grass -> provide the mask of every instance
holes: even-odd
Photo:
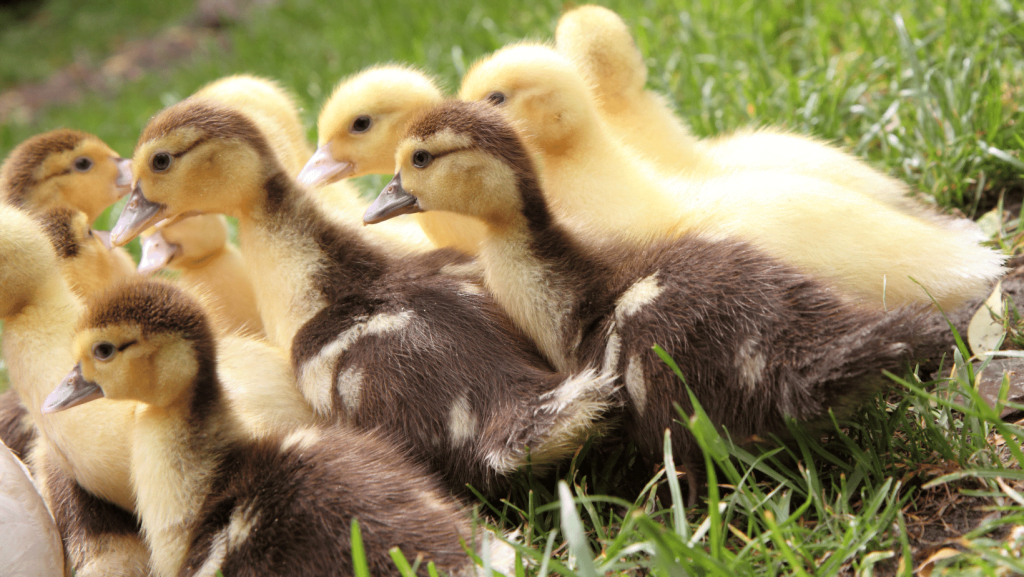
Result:
[[[794,427],[793,441],[753,453],[716,434],[701,417],[687,421],[705,447],[714,479],[705,505],[683,508],[675,474],[639,470],[632,448],[589,445],[556,473],[539,479],[526,470],[506,500],[476,505],[503,530],[518,529],[522,574],[907,575],[920,568],[948,575],[1023,573],[1024,507],[1020,427],[1004,423],[972,393],[973,371],[960,357],[950,379],[920,380],[911,372],[893,376],[893,388],[864,407],[853,419],[813,434]],[[713,135],[751,124],[781,125],[837,143],[909,183],[924,201],[977,218],[997,205],[1020,207],[1024,66],[1024,5],[1019,0],[945,1],[822,0],[743,2],[621,0],[606,2],[628,21],[648,62],[650,87],[667,94],[698,135]],[[113,7],[49,0],[39,8],[0,8],[0,93],[21,83],[39,81],[68,64],[97,67],[127,40],[159,35],[169,26],[185,26],[199,47],[187,57],[163,63],[137,78],[113,78],[76,102],[41,108],[0,123],[0,157],[30,135],[62,125],[97,133],[123,155],[129,155],[139,131],[153,113],[219,76],[244,71],[275,77],[297,94],[312,139],[316,110],[338,79],[379,61],[411,62],[437,74],[451,91],[473,59],[521,38],[550,39],[563,4],[551,1],[528,4],[352,0],[343,4],[287,0],[254,9],[242,20],[215,30],[195,30],[191,3],[175,0],[155,8],[138,0],[126,0]],[[1020,220],[994,215],[999,244],[1013,251],[1022,239]],[[1022,320],[1010,318],[1011,338],[1022,338]],[[381,179],[366,179],[368,193],[381,186]],[[933,553],[957,554],[926,564]]]

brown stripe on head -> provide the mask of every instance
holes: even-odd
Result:
[[[405,136],[423,140],[447,130],[455,134],[469,137],[474,145],[501,159],[513,169],[517,175],[536,174],[533,162],[520,137],[501,112],[493,106],[486,103],[451,100],[443,103],[421,114],[410,122]]]
[[[105,326],[121,324],[133,324],[139,326],[143,335],[166,333],[180,334],[185,340],[200,341],[212,344],[213,334],[201,306],[181,290],[166,282],[151,280],[129,280],[108,290],[91,302],[88,311],[81,321],[81,328],[101,328]]]
[[[0,168],[0,186],[7,201],[16,206],[23,206],[29,191],[36,183],[35,172],[50,155],[75,149],[83,140],[96,139],[92,134],[70,129],[57,129],[29,138],[14,149]]]
[[[39,219],[56,252],[61,259],[67,259],[76,257],[80,249],[80,244],[74,221],[79,212],[67,207],[58,207],[48,211]]]
[[[139,146],[153,140],[166,137],[182,129],[194,129],[201,135],[186,150],[176,150],[170,151],[177,157],[204,141],[211,139],[240,140],[249,144],[263,157],[275,158],[265,138],[252,121],[243,114],[230,108],[210,101],[190,98],[164,109],[148,123],[138,142]]]

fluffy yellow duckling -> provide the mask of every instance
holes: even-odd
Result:
[[[460,538],[471,543],[478,534],[459,505],[426,471],[403,456],[398,448],[373,435],[344,428],[307,429],[252,439],[236,421],[218,371],[215,339],[201,307],[169,284],[137,281],[118,287],[91,305],[75,341],[76,365],[47,400],[44,412],[61,411],[97,399],[123,399],[141,402],[132,444],[132,477],[144,534],[151,549],[154,572],[157,577],[226,575],[350,575],[353,571],[349,532],[354,518],[360,521],[367,561],[372,575],[396,573],[388,551],[399,546],[408,558],[422,555],[444,573],[474,574],[474,567],[463,551]]]
[[[943,308],[955,308],[970,298],[982,295],[1002,272],[1003,256],[978,244],[977,236],[966,229],[955,235],[951,229],[897,210],[878,200],[809,176],[772,172],[746,172],[709,177],[665,178],[629,151],[603,122],[588,94],[588,86],[565,57],[545,46],[525,44],[506,48],[474,65],[463,81],[460,97],[466,100],[485,100],[501,108],[520,124],[544,164],[542,175],[552,212],[575,233],[593,243],[625,242],[638,246],[698,229],[713,237],[735,237],[749,241],[774,256],[831,283],[850,298],[877,306],[931,301],[921,284]]]
[[[422,72],[409,66],[386,65],[370,68],[339,82],[332,95],[323,105],[318,122],[319,147],[297,178],[301,183],[314,188],[343,178],[374,174],[391,174],[394,168],[393,161],[395,148],[408,120],[417,113],[441,102],[442,94],[434,81]],[[444,213],[415,215],[422,230],[418,236],[426,235],[434,247],[453,247],[466,254],[476,254],[483,231],[479,223],[459,215]],[[362,215],[369,203],[353,197],[350,206],[339,207],[350,215]],[[417,233],[403,229],[394,231],[412,239],[417,239]],[[400,219],[383,226],[410,226]]]
[[[18,145],[9,155],[0,168],[0,186],[7,202],[39,214],[50,208],[66,206],[84,212],[90,225],[106,208],[128,192],[131,181],[129,169],[131,159],[122,159],[100,139],[88,133],[67,129],[57,129],[30,138]]]
[[[39,218],[61,261],[61,266],[66,282],[80,298],[87,299],[105,290],[111,283],[123,280],[135,274],[135,264],[127,252],[112,248],[109,241],[109,232],[91,229],[84,213],[67,207],[57,207],[49,210]]]
[[[216,213],[185,218],[142,237],[142,255],[138,268],[140,274],[148,275],[163,268],[181,271],[180,281],[191,294],[204,295],[203,301],[211,317],[211,321],[220,334],[262,334],[262,324],[256,304],[255,295],[240,250],[229,242],[229,231],[225,217]]]
[[[754,130],[746,129],[715,138],[699,140],[692,135],[683,121],[676,115],[665,97],[646,88],[647,68],[625,22],[614,12],[601,6],[585,5],[568,11],[560,18],[556,32],[556,49],[571,59],[588,82],[601,115],[616,136],[666,173],[715,174],[752,170],[774,170],[817,178],[850,189],[852,193],[867,195],[908,212],[957,229],[965,226],[908,197],[909,189],[906,184],[875,169],[856,157],[817,139],[769,127]]]

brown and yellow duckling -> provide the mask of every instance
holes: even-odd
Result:
[[[56,207],[69,207],[84,212],[89,225],[109,206],[130,190],[130,160],[121,158],[96,136],[80,131],[68,129],[57,129],[30,138],[18,145],[8,156],[0,168],[0,186],[8,203],[35,213],[41,213]]]
[[[133,162],[134,191],[114,230],[115,242],[125,242],[154,221],[190,212],[220,212],[238,218],[241,249],[253,278],[262,319],[270,343],[289,349],[301,392],[319,415],[337,418],[365,429],[380,429],[403,441],[457,492],[469,483],[485,493],[499,490],[512,472],[529,460],[536,468],[561,460],[594,430],[593,424],[609,403],[611,377],[588,371],[575,375],[554,372],[477,283],[478,270],[466,257],[447,249],[416,256],[394,256],[366,238],[361,228],[333,219],[278,164],[257,127],[240,112],[199,100],[187,100],[156,115],[142,134]]]
[[[885,314],[845,304],[825,286],[740,241],[711,241],[691,234],[640,249],[624,244],[616,249],[592,250],[574,238],[553,216],[533,162],[519,135],[496,109],[484,103],[449,102],[412,122],[395,158],[399,171],[365,216],[370,224],[396,213],[436,210],[458,211],[481,220],[489,230],[481,252],[487,285],[516,324],[536,341],[545,355],[560,371],[577,371],[592,366],[621,375],[628,401],[625,429],[647,457],[659,458],[665,427],[673,428],[674,450],[689,473],[691,501],[699,487],[700,451],[690,434],[676,424],[675,402],[691,413],[692,409],[684,385],[651,349],[659,344],[678,362],[687,383],[714,423],[739,440],[784,431],[786,417],[812,422],[854,404],[881,382],[881,369],[896,370],[910,359],[943,351],[948,337],[938,316],[915,309],[898,309]]]
[[[359,521],[371,573],[379,576],[397,571],[387,550],[397,546],[410,558],[421,554],[443,573],[472,574],[473,566],[460,546],[460,538],[472,542],[477,535],[459,504],[442,490],[436,479],[404,457],[400,450],[376,436],[344,428],[305,429],[253,439],[234,416],[218,374],[215,338],[201,307],[176,288],[163,282],[133,282],[120,286],[92,303],[75,339],[75,366],[47,401],[44,412],[60,411],[97,399],[121,399],[140,403],[132,443],[132,480],[155,574],[161,577],[211,575],[218,570],[227,575],[352,575],[350,532],[353,518]]]

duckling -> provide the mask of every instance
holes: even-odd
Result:
[[[601,6],[585,5],[567,11],[559,18],[555,38],[557,50],[571,60],[590,86],[600,114],[615,135],[631,147],[641,152],[662,169],[671,172],[692,170],[702,164],[703,145],[674,112],[664,96],[646,89],[647,67],[625,23],[615,12]]]
[[[151,120],[141,136],[133,162],[134,190],[114,229],[114,242],[125,242],[153,221],[192,212],[219,212],[238,218],[240,246],[253,279],[260,311],[269,342],[290,351],[299,389],[318,415],[339,419],[364,429],[380,429],[406,444],[455,490],[463,493],[467,483],[489,494],[507,485],[509,475],[528,460],[538,469],[570,455],[581,440],[600,429],[593,424],[610,403],[612,377],[587,371],[572,375],[553,372],[477,283],[479,269],[467,258],[448,248],[419,255],[392,255],[366,239],[361,228],[333,219],[277,163],[257,127],[242,113],[199,100],[188,100],[166,109]]]
[[[84,299],[103,291],[112,283],[129,277],[135,274],[135,263],[124,250],[112,250],[108,232],[94,230],[90,227],[85,214],[69,207],[56,207],[48,210],[38,218],[61,260],[62,269],[66,282],[79,297]]]
[[[42,212],[51,207],[68,206],[84,212],[89,223],[93,222],[103,210],[129,191],[131,180],[129,172],[130,160],[122,158],[97,137],[87,133],[68,129],[57,129],[30,138],[18,145],[8,156],[0,168],[0,184],[7,202],[34,212]]]
[[[229,240],[229,232],[226,220],[222,215],[206,214],[182,219],[142,237],[142,255],[138,268],[140,274],[148,275],[162,268],[180,271],[180,281],[189,292],[208,295],[204,303],[219,334],[261,334],[262,328],[253,288],[240,252]]]
[[[157,576],[226,575],[350,575],[353,571],[349,542],[352,519],[359,519],[370,572],[378,576],[396,572],[387,550],[397,545],[408,556],[423,555],[443,572],[471,573],[473,566],[462,550],[460,538],[471,542],[477,534],[458,503],[444,493],[437,481],[381,437],[340,427],[325,429],[309,428],[253,439],[244,433],[225,402],[225,391],[218,376],[214,335],[200,306],[170,284],[149,281],[123,284],[92,303],[75,340],[76,365],[47,400],[44,412],[61,411],[98,398],[131,400],[141,403],[133,438],[132,475],[144,532],[153,554],[153,569]]]
[[[544,163],[543,179],[553,214],[577,235],[597,244],[625,242],[637,247],[699,229],[711,238],[736,238],[747,241],[774,256],[835,286],[847,299],[879,307],[931,302],[928,292],[942,308],[952,309],[984,292],[1003,273],[1002,254],[979,245],[977,237],[969,233],[954,234],[951,229],[894,209],[878,200],[809,176],[776,172],[746,172],[703,177],[664,177],[629,152],[611,133],[598,114],[584,82],[567,59],[545,46],[524,44],[505,48],[475,65],[466,76],[459,96],[465,100],[485,100],[502,108],[521,125]]]
[[[777,171],[813,177],[848,189],[854,194],[864,194],[905,212],[934,222],[962,235],[966,232],[977,233],[969,220],[946,216],[908,196],[910,191],[906,184],[873,168],[860,159],[816,138],[789,132],[773,127],[739,130],[731,134],[703,140],[694,137],[663,95],[646,89],[647,68],[625,22],[613,11],[597,5],[584,5],[565,12],[559,20],[556,32],[556,49],[572,60],[588,83],[601,116],[615,135],[665,173],[700,174],[723,174],[742,171]]]
[[[415,68],[396,65],[383,65],[370,68],[339,82],[331,96],[323,105],[318,122],[319,148],[297,177],[299,182],[310,187],[316,187],[345,178],[373,174],[391,174],[394,151],[405,125],[411,116],[440,102],[443,96],[435,81]],[[397,231],[410,238],[426,236],[435,247],[451,247],[469,255],[476,255],[484,231],[477,221],[452,214],[435,213],[416,215],[421,230],[418,235],[405,230]],[[359,199],[347,208],[349,214],[361,216],[369,204]],[[387,225],[396,226],[404,223],[401,219]]]
[[[365,220],[370,224],[396,213],[435,210],[457,211],[482,220],[489,230],[482,249],[486,284],[513,321],[533,339],[555,367],[566,372],[594,366],[621,375],[629,403],[624,427],[647,458],[659,458],[664,429],[672,427],[674,449],[689,473],[690,501],[696,499],[701,451],[688,432],[677,425],[674,403],[693,413],[685,387],[651,349],[658,343],[677,361],[688,385],[713,421],[739,440],[785,431],[785,417],[811,422],[852,405],[881,381],[881,369],[896,370],[909,359],[942,351],[947,338],[934,314],[917,307],[881,313],[844,303],[822,284],[740,241],[712,241],[692,233],[639,249],[624,243],[615,249],[590,250],[554,219],[532,160],[519,135],[495,108],[483,103],[450,102],[411,122],[395,157],[399,171],[368,212]]]
[[[7,446],[0,443],[0,534],[5,535],[0,541],[0,552],[5,562],[5,575],[60,577],[64,575],[64,555],[60,537],[53,519],[33,483],[29,471],[21,461]]]

